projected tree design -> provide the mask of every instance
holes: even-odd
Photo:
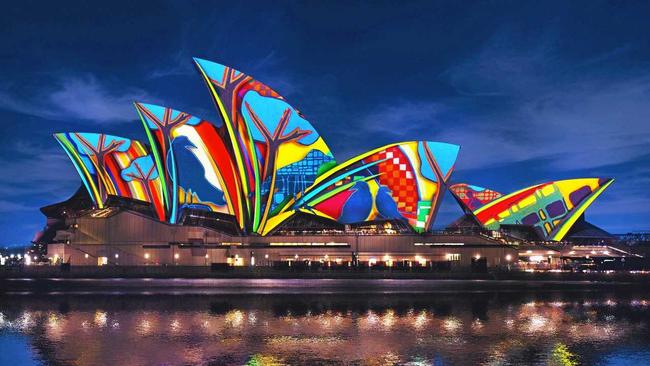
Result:
[[[191,117],[188,113],[179,112],[175,117],[172,117],[174,111],[170,108],[165,108],[161,119],[146,108],[139,108],[145,117],[155,126],[152,130],[156,131],[159,137],[151,142],[159,144],[159,149],[154,149],[154,154],[161,154],[156,157],[158,166],[158,170],[163,172],[162,178],[165,189],[165,198],[168,202],[167,207],[172,209],[168,212],[171,222],[175,222],[176,209],[178,204],[176,196],[178,189],[178,185],[177,168],[174,162],[170,164],[167,160],[170,155],[173,156],[173,150],[172,146],[173,138],[173,130],[187,124]]]
[[[447,189],[446,177],[444,175],[441,171],[436,161],[434,154],[426,143],[423,146],[427,162],[431,167],[438,183],[438,192],[433,197],[431,201],[432,203],[432,209],[427,217],[427,221],[425,224],[426,228],[430,227],[431,221],[437,214],[441,200],[437,198],[442,196]]]
[[[170,136],[172,130],[183,125],[187,123],[191,117],[190,115],[186,113],[180,112],[176,117],[172,118],[172,108],[165,108],[162,120],[160,119],[154,114],[146,109],[142,109],[142,111],[155,126],[158,130],[162,132],[164,136]]]
[[[251,107],[249,103],[245,102],[246,109],[250,115],[253,122],[264,138],[267,152],[262,171],[262,182],[266,181],[266,179],[271,178],[270,188],[266,198],[266,202],[263,222],[267,215],[272,201],[276,178],[275,171],[275,164],[280,146],[285,143],[296,140],[299,140],[313,132],[309,130],[302,130],[298,126],[285,135],[285,131],[291,118],[292,111],[289,107],[285,109],[272,134],[270,132],[265,123],[263,123],[259,117]]]
[[[144,190],[146,198],[145,201],[149,202],[153,201],[153,197],[149,183],[150,181],[154,180],[158,177],[158,173],[150,156],[142,156],[132,161],[130,165],[121,172],[122,178],[126,180],[127,182],[134,181],[140,182]]]
[[[102,184],[99,184],[99,189],[100,197],[105,198],[107,194],[115,194],[110,179],[106,176],[106,172],[104,168],[105,160],[108,155],[116,151],[127,141],[125,140],[121,140],[113,139],[106,143],[106,135],[102,134],[98,135],[98,139],[96,144],[94,144],[79,133],[75,133],[75,136],[84,147],[87,155],[95,167],[98,176]]]

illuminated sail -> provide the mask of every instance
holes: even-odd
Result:
[[[469,189],[461,185],[455,185],[450,188],[452,192],[478,220],[483,225],[487,228],[496,230],[503,224],[520,224],[532,226],[544,238],[558,241],[562,240],[576,220],[581,216],[589,205],[612,183],[614,179],[604,178],[581,178],[548,182],[528,187],[507,195],[502,195],[481,205],[467,198],[467,194],[475,198],[477,192],[485,192],[485,189]]]
[[[417,231],[429,230],[445,189],[447,180],[452,173],[460,146],[450,144],[424,141],[414,141],[387,145],[355,157],[328,170],[318,177],[313,185],[291,203],[293,209],[308,209],[316,214],[334,219],[343,223],[351,223],[379,219],[398,219],[405,220]]]
[[[334,164],[333,156],[323,139],[299,111],[289,104],[275,91],[245,74],[229,67],[209,61],[195,58],[196,65],[203,76],[221,115],[232,145],[234,162],[242,184],[241,189],[242,205],[245,209],[246,221],[252,232],[263,233],[268,220],[280,211],[283,206],[297,194],[312,185],[319,171]]]
[[[102,208],[107,197],[111,195],[141,200],[152,204],[159,219],[163,220],[165,216],[161,180],[153,160],[143,145],[138,141],[109,135],[92,133],[59,133],[54,135],[61,145],[73,163],[92,199],[97,207]]]
[[[240,184],[231,155],[230,145],[225,136],[225,129],[186,113],[163,107],[148,104],[136,103],[136,108],[141,118],[151,145],[158,170],[164,172],[161,178],[163,184],[166,207],[166,215],[169,222],[176,223],[183,207],[199,208],[210,211],[232,214],[241,220],[241,207]]]

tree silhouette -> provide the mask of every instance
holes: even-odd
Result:
[[[181,126],[187,123],[191,117],[188,113],[180,112],[176,117],[172,118],[172,108],[165,108],[164,111],[162,120],[160,119],[147,109],[143,108],[141,110],[144,115],[156,126],[156,129],[160,130],[163,134],[163,136],[170,136],[171,131],[176,128]]]
[[[158,118],[154,113],[143,107],[139,107],[142,114],[147,117],[149,121],[155,125],[155,129],[160,130],[161,138],[157,141],[161,156],[159,157],[162,162],[158,169],[163,172],[166,197],[171,196],[168,208],[171,208],[171,212],[167,212],[170,216],[174,211],[179,202],[174,198],[177,191],[177,167],[173,164],[169,165],[167,159],[169,155],[168,153],[172,148],[172,134],[173,130],[189,122],[191,115],[181,112],[176,116],[172,118],[172,108],[164,108],[162,119]],[[169,171],[171,168],[171,178]]]
[[[75,133],[74,135],[85,148],[87,155],[95,167],[98,176],[101,180],[101,184],[99,184],[100,197],[105,198],[108,193],[115,193],[114,188],[106,172],[104,167],[106,156],[107,156],[120,148],[126,141],[114,139],[109,142],[107,146],[106,141],[106,135],[102,134],[98,135],[97,145],[93,144],[85,138],[79,133]]]
[[[292,113],[291,107],[285,109],[272,134],[267,127],[261,120],[251,107],[249,103],[245,102],[246,108],[250,115],[253,122],[262,135],[265,140],[267,154],[262,171],[262,182],[271,177],[271,183],[267,195],[265,208],[262,223],[264,223],[268,214],[271,204],[276,181],[275,168],[275,164],[280,146],[287,142],[300,139],[312,133],[310,130],[303,130],[297,127],[285,135],[284,133],[289,123]]]
[[[153,202],[153,196],[148,182],[155,179],[158,177],[158,173],[154,165],[149,156],[142,156],[132,161],[130,165],[121,172],[122,177],[127,181],[137,181],[141,183],[144,188],[147,202]]]
[[[426,142],[422,142],[426,160],[429,165],[430,165],[438,183],[438,189],[433,198],[432,199],[432,208],[428,216],[427,221],[425,224],[425,231],[429,229],[431,224],[431,219],[436,217],[440,204],[441,199],[438,199],[443,196],[444,192],[448,189],[447,183],[444,176],[441,171],[437,163],[433,153],[430,148]]]

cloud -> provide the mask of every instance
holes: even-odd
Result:
[[[3,213],[11,213],[19,211],[34,211],[38,210],[38,207],[26,205],[21,203],[10,201],[0,200],[0,212]]]
[[[366,140],[385,143],[397,140],[428,139],[459,144],[462,148],[457,168],[475,170],[526,162],[544,163],[544,168],[558,172],[590,169],[629,162],[646,154],[650,138],[650,105],[647,101],[650,94],[650,79],[645,72],[619,72],[607,65],[634,47],[625,46],[594,55],[585,61],[574,62],[558,49],[557,32],[549,31],[535,38],[521,36],[515,30],[500,30],[469,56],[456,62],[439,76],[452,87],[458,94],[432,100],[414,99],[392,100],[371,110],[360,113],[353,124],[358,128],[345,131],[339,138],[362,143],[346,143],[341,150],[350,155],[363,152]]]
[[[363,117],[359,121],[359,125],[363,128],[365,132],[376,133],[388,133],[401,138],[413,139],[419,133],[431,130],[438,125],[439,115],[443,107],[435,103],[419,101],[419,102],[406,100],[392,104],[380,106]]]
[[[552,67],[553,59],[553,37],[544,35],[532,43],[520,38],[515,31],[507,30],[501,30],[492,35],[481,48],[472,53],[472,56],[458,62],[445,71],[441,76],[461,95],[468,96],[492,96],[517,95],[539,89],[545,84],[545,78],[555,71]]]
[[[101,81],[91,74],[80,76],[66,76],[58,79],[54,87],[32,93],[23,93],[31,96],[18,96],[17,91],[6,86],[0,89],[0,108],[8,110],[51,120],[81,120],[100,124],[111,122],[129,122],[135,119],[132,103],[137,100],[155,101],[156,100],[144,91],[136,88],[127,88],[117,91],[112,89],[108,84]]]
[[[0,177],[0,201],[32,201],[36,197],[51,199],[61,199],[71,195],[80,186],[80,180],[71,163],[63,151],[55,144],[45,149],[25,141],[19,141],[10,147],[13,154],[1,154],[0,163],[4,172]]]
[[[155,68],[148,73],[148,77],[154,79],[163,78],[171,76],[181,76],[194,75],[196,72],[193,67],[192,58],[186,51],[184,47],[181,47],[171,58],[171,62],[160,67]]]

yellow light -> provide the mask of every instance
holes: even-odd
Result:
[[[266,259],[270,258],[269,257],[268,253],[267,255],[266,253],[264,257],[266,258],[264,259]]]
[[[208,259],[209,257],[208,253],[207,255],[206,253],[205,258]]]
[[[507,261],[511,261],[512,260],[512,256],[509,254],[507,254],[505,258]]]
[[[329,255],[325,254],[324,258],[325,260],[329,260]]]
[[[83,256],[87,259],[88,257],[89,259],[89,255],[87,253]],[[55,255],[55,259],[57,256],[58,255]]]
[[[149,253],[145,253],[144,256],[145,259],[149,259],[150,257]]]
[[[179,254],[177,253],[175,253],[174,256],[175,259],[179,259]]]
[[[478,260],[482,257],[481,256],[480,254],[476,254],[475,257],[476,260]]]

